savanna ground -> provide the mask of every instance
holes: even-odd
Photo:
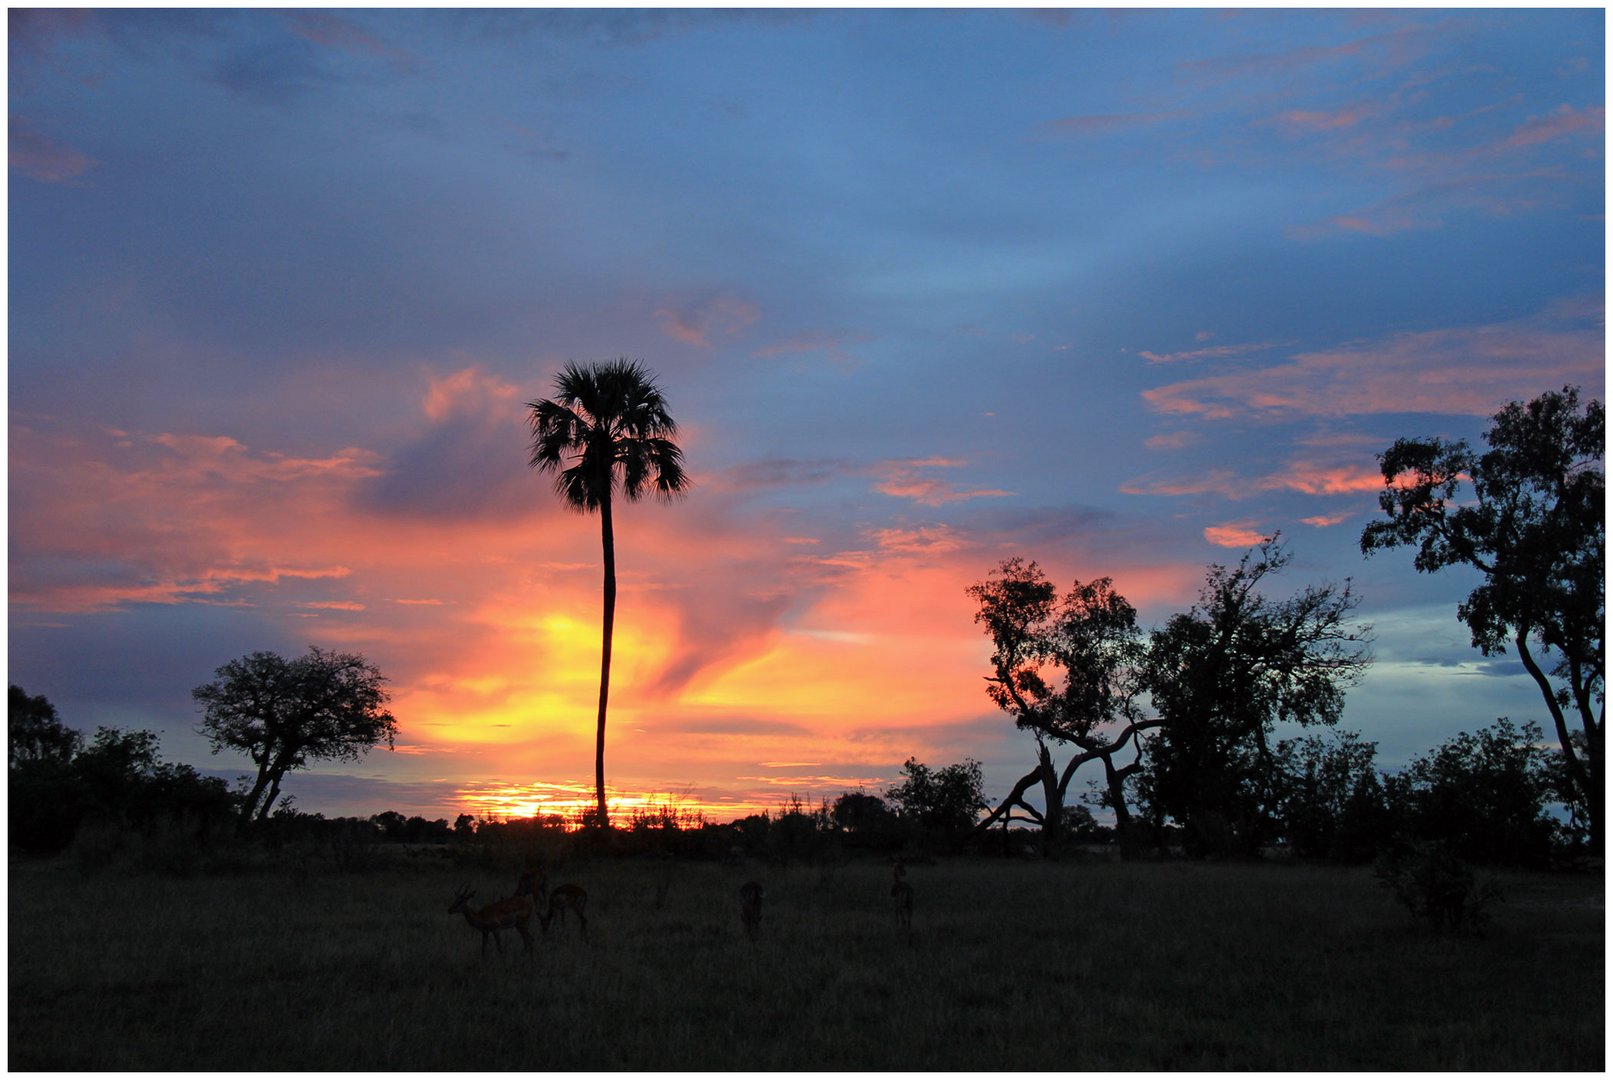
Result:
[[[889,904],[890,866],[877,859],[785,868],[629,859],[574,860],[550,877],[589,889],[589,937],[557,922],[527,961],[513,932],[483,960],[479,934],[446,911],[456,886],[468,881],[481,903],[511,893],[519,867],[471,869],[432,858],[386,859],[354,871],[282,867],[178,878],[83,867],[61,859],[10,862],[9,1067],[19,1070],[953,1070],[1602,1070],[1604,1066],[1604,884],[1601,875],[1501,875],[1505,897],[1482,936],[1437,935],[1416,926],[1366,869],[1281,865],[943,860],[909,866],[916,902],[911,935],[896,927]],[[764,882],[769,893],[759,937],[742,934],[737,887],[750,877]]]

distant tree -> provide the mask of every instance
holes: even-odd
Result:
[[[397,722],[384,707],[388,697],[380,670],[361,656],[311,647],[305,655],[289,660],[271,652],[255,652],[217,668],[214,681],[195,688],[191,695],[204,711],[200,732],[208,738],[213,754],[227,749],[246,753],[257,766],[257,774],[240,807],[241,824],[267,818],[276,804],[285,775],[320,760],[354,761],[382,742],[392,748]]]
[[[1138,734],[1159,724],[1144,718],[1139,701],[1144,647],[1134,608],[1103,578],[1084,584],[1077,580],[1061,602],[1054,586],[1035,563],[1013,558],[1004,561],[991,576],[966,590],[979,606],[974,620],[984,624],[993,641],[992,674],[986,677],[987,691],[997,705],[1015,719],[1016,726],[1033,734],[1038,750],[1038,767],[1023,777],[981,827],[1021,810],[1026,818],[1041,825],[1046,853],[1061,834],[1068,786],[1080,767],[1095,760],[1103,765],[1107,804],[1114,810],[1121,835],[1129,835],[1130,814],[1125,791],[1126,780],[1140,768]],[[1049,743],[1074,745],[1077,752],[1058,770]],[[1024,799],[1025,792],[1040,784],[1043,806],[1040,811]],[[1115,761],[1129,745],[1132,759],[1128,764]]]
[[[34,762],[55,762],[65,764],[82,748],[83,738],[80,732],[61,723],[54,706],[43,695],[31,696],[18,686],[12,683],[9,687],[8,723],[9,731],[9,764],[12,770]]]
[[[1403,836],[1414,841],[1435,843],[1464,861],[1523,865],[1540,864],[1550,859],[1559,829],[1548,810],[1557,777],[1556,754],[1541,747],[1542,730],[1532,722],[1519,726],[1504,717],[1488,728],[1462,733],[1414,761],[1387,781],[1389,802]]]
[[[1601,852],[1603,843],[1604,602],[1605,517],[1604,417],[1602,403],[1593,399],[1580,409],[1578,388],[1568,386],[1525,403],[1512,402],[1496,413],[1483,436],[1490,449],[1481,455],[1462,440],[1400,439],[1379,457],[1385,487],[1378,500],[1388,519],[1367,525],[1359,540],[1364,553],[1415,544],[1415,569],[1429,574],[1457,564],[1474,567],[1484,578],[1456,611],[1471,632],[1473,645],[1489,656],[1514,648],[1549,709],[1567,776],[1576,789],[1575,803],[1587,809],[1593,851]],[[1470,483],[1473,496],[1458,495]]]
[[[1382,786],[1374,765],[1376,744],[1351,731],[1338,731],[1328,737],[1313,735],[1278,742],[1273,752],[1276,775],[1278,829],[1297,854],[1355,863],[1370,859],[1387,839],[1388,815]]]
[[[1257,588],[1287,565],[1291,558],[1275,536],[1245,554],[1236,567],[1211,566],[1194,608],[1174,616],[1152,635],[1145,682],[1163,725],[1149,742],[1147,790],[1158,811],[1182,824],[1189,849],[1198,853],[1236,849],[1251,851],[1278,832],[1279,792],[1271,736],[1276,723],[1334,725],[1341,714],[1346,688],[1356,682],[1367,665],[1370,627],[1350,625],[1348,618],[1358,602],[1349,584],[1313,586],[1284,601],[1269,600]]]
[[[893,815],[884,801],[879,797],[860,790],[842,792],[832,804],[831,816],[837,828],[850,833],[861,833],[880,830],[889,823]]]
[[[651,372],[638,362],[624,359],[586,366],[569,362],[557,377],[555,398],[528,402],[532,467],[555,474],[555,489],[565,506],[580,513],[600,513],[604,569],[601,673],[598,703],[595,770],[598,825],[610,827],[605,795],[604,756],[616,591],[613,504],[617,495],[631,502],[651,493],[670,501],[689,488],[679,446],[672,440],[678,430]]]
[[[889,788],[885,798],[897,807],[900,816],[924,829],[953,840],[960,838],[972,830],[980,813],[987,805],[982,794],[983,780],[980,763],[971,759],[934,770],[910,757],[903,765],[903,781]]]
[[[236,804],[223,779],[202,776],[189,765],[162,762],[156,733],[100,727],[87,746],[77,731],[61,724],[55,709],[45,697],[31,697],[14,685],[11,689],[11,758],[9,772],[9,841],[23,851],[52,852],[68,846],[86,818],[145,830],[160,819],[186,822],[201,832],[213,819],[227,819]]]

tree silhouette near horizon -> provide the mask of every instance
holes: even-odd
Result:
[[[1482,436],[1489,449],[1481,453],[1464,440],[1401,438],[1378,457],[1385,486],[1378,497],[1385,518],[1366,525],[1359,542],[1364,555],[1405,546],[1415,547],[1414,569],[1425,574],[1464,564],[1482,574],[1482,580],[1457,607],[1457,616],[1471,631],[1472,644],[1487,656],[1513,650],[1541,693],[1557,735],[1570,790],[1565,801],[1582,808],[1588,819],[1592,849],[1600,854],[1604,843],[1604,800],[1605,422],[1603,403],[1593,398],[1581,406],[1578,387],[1568,386],[1524,402],[1512,401],[1495,413]]]
[[[555,397],[527,402],[531,435],[530,467],[555,474],[555,489],[564,506],[579,513],[600,513],[603,557],[603,609],[600,688],[598,702],[595,771],[598,825],[609,825],[604,785],[604,756],[616,590],[613,503],[617,495],[632,503],[651,493],[669,502],[687,490],[690,482],[683,468],[682,451],[673,440],[678,431],[654,374],[639,361],[622,359],[586,365],[568,362],[555,379]]]

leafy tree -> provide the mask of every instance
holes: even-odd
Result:
[[[159,819],[184,819],[200,828],[233,812],[235,799],[222,779],[202,776],[189,765],[161,762],[156,733],[100,727],[87,746],[77,731],[61,724],[54,707],[44,696],[32,697],[12,685],[9,840],[23,850],[39,852],[57,851],[69,845],[84,820],[93,819],[147,828]]]
[[[1357,732],[1339,731],[1328,737],[1313,735],[1278,742],[1272,755],[1277,769],[1278,815],[1281,832],[1298,854],[1354,862],[1369,860],[1385,840],[1388,818],[1383,788],[1374,765],[1377,744],[1361,738]]]
[[[651,372],[638,362],[624,359],[587,366],[568,363],[556,378],[556,397],[530,402],[531,467],[555,474],[555,489],[565,506],[580,513],[596,512],[600,514],[604,570],[601,671],[598,703],[595,769],[598,825],[609,827],[605,797],[604,756],[616,591],[613,504],[617,495],[631,502],[651,493],[669,501],[688,489],[689,481],[683,469],[681,449],[672,440],[678,430]]]
[[[893,819],[892,812],[882,799],[860,789],[854,792],[850,791],[842,792],[832,804],[831,816],[836,826],[843,831],[854,834],[873,834],[886,830]]]
[[[983,779],[980,763],[971,759],[934,770],[910,757],[902,768],[904,779],[886,791],[886,799],[896,806],[900,815],[924,829],[952,839],[960,838],[972,830],[980,812],[987,806],[982,793]]]
[[[9,687],[8,725],[9,729],[9,765],[13,770],[35,762],[68,763],[82,747],[83,739],[79,732],[62,724],[53,705],[43,695],[31,696],[18,686],[12,683]]]
[[[1403,834],[1409,839],[1438,844],[1463,861],[1540,864],[1550,857],[1558,829],[1546,807],[1554,795],[1557,755],[1539,746],[1544,733],[1533,722],[1519,726],[1504,717],[1491,726],[1472,733],[1463,732],[1431,752],[1413,760],[1400,774],[1388,778],[1389,798]]]
[[[1244,555],[1237,567],[1211,566],[1194,608],[1174,616],[1152,636],[1144,680],[1163,725],[1149,743],[1148,792],[1158,811],[1182,823],[1190,851],[1251,850],[1278,832],[1279,775],[1270,738],[1276,723],[1334,725],[1340,716],[1346,688],[1357,681],[1368,663],[1369,627],[1353,627],[1347,620],[1358,601],[1349,586],[1310,586],[1285,601],[1271,601],[1257,590],[1267,578],[1281,571],[1291,559],[1276,535]]]
[[[1476,568],[1484,579],[1457,608],[1458,617],[1470,628],[1473,645],[1489,656],[1514,648],[1547,705],[1578,805],[1587,808],[1593,850],[1603,850],[1604,599],[1605,501],[1603,406],[1595,399],[1580,408],[1578,388],[1568,386],[1525,403],[1511,402],[1494,415],[1484,438],[1490,450],[1479,454],[1463,440],[1400,439],[1379,457],[1385,487],[1378,501],[1388,520],[1371,523],[1361,533],[1363,553],[1415,544],[1415,569],[1428,574],[1458,564]],[[1458,497],[1468,483],[1474,495]]]
[[[214,681],[195,688],[191,694],[204,711],[200,732],[208,738],[213,754],[229,749],[245,753],[257,766],[256,776],[240,807],[241,825],[266,819],[276,804],[284,776],[315,761],[354,761],[383,741],[391,749],[397,730],[395,718],[383,708],[389,697],[381,671],[359,655],[311,648],[305,655],[289,660],[269,651],[255,652],[217,668]]]
[[[981,827],[1011,816],[1016,807],[1042,827],[1045,852],[1063,829],[1064,805],[1070,781],[1082,765],[1095,760],[1102,764],[1107,787],[1105,801],[1114,810],[1120,835],[1129,836],[1130,815],[1125,793],[1125,781],[1140,768],[1138,734],[1159,722],[1143,718],[1139,702],[1145,649],[1134,608],[1103,578],[1084,584],[1077,580],[1061,602],[1053,585],[1035,563],[1013,558],[1004,561],[990,577],[966,590],[980,605],[974,620],[985,625],[995,646],[986,688],[995,703],[1015,718],[1016,726],[1033,734],[1038,750],[1038,767],[1023,777]],[[1077,749],[1061,770],[1056,768],[1050,743],[1072,745]],[[1024,800],[1024,793],[1039,783],[1044,807],[1040,811]],[[1133,761],[1117,765],[1115,758],[1131,744]]]

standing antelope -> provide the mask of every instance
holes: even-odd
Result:
[[[765,897],[765,888],[757,881],[748,881],[738,889],[741,900],[741,919],[748,936],[754,938],[758,931],[761,918],[762,902]]]
[[[913,901],[913,888],[904,880],[906,875],[905,864],[898,858],[894,861],[893,874],[893,882],[890,892],[893,902],[895,917],[898,925],[911,932],[911,924]]]
[[[468,924],[482,933],[482,954],[484,958],[487,941],[490,936],[501,954],[503,946],[498,932],[513,927],[520,934],[528,954],[533,954],[533,940],[527,928],[534,911],[534,906],[530,897],[518,896],[493,902],[477,910],[470,908],[469,903],[475,892],[462,886],[456,894],[447,914],[463,914]]]

